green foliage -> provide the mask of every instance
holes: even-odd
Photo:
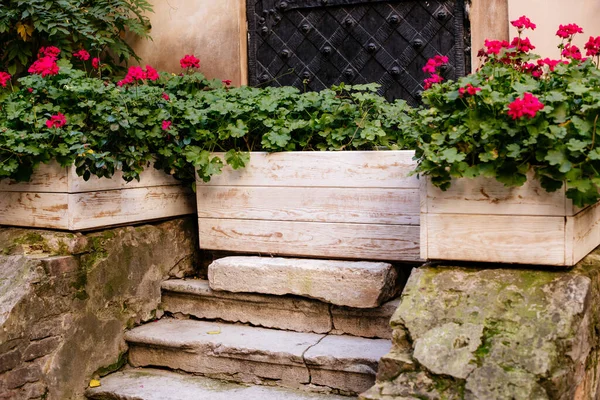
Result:
[[[117,61],[122,62],[137,56],[124,39],[128,32],[147,39],[150,25],[145,13],[153,11],[148,0],[3,0],[0,5],[0,70],[7,71],[13,75],[22,73],[25,69],[36,57],[39,48],[51,44],[59,47],[66,53],[71,53],[83,48],[88,50],[94,58],[102,54],[105,61],[110,53]]]
[[[414,142],[409,134],[414,110],[401,101],[390,103],[375,93],[376,85],[342,86],[318,93],[303,93],[291,88],[227,88],[219,81],[207,81],[199,72],[179,75],[161,73],[157,81],[140,81],[130,86],[119,87],[109,80],[91,77],[63,62],[59,74],[43,78],[37,74],[20,78],[20,88],[0,102],[0,177],[27,181],[36,165],[56,159],[63,165],[76,164],[78,174],[87,179],[92,175],[108,178],[121,169],[125,180],[139,179],[140,172],[151,164],[179,179],[193,181],[195,172],[206,181],[226,164],[237,169],[245,166],[249,159],[248,151],[337,150],[369,149],[383,147],[393,149],[413,148]],[[48,120],[59,113],[64,114],[67,123],[59,128],[47,126]],[[212,152],[224,152],[224,156],[214,156]]]
[[[507,186],[519,186],[524,184],[527,172],[532,169],[546,191],[554,191],[567,184],[567,196],[579,206],[595,203],[599,199],[600,175],[600,142],[597,137],[600,112],[600,72],[591,60],[558,64],[553,71],[547,71],[537,78],[518,67],[536,56],[519,54],[509,63],[490,60],[476,73],[460,79],[433,86],[425,92],[423,99],[426,107],[419,110],[415,129],[418,134],[418,172],[430,176],[433,183],[443,189],[448,189],[453,178],[485,176],[494,177]],[[545,105],[533,118],[524,117],[513,119],[508,114],[509,104],[526,92],[531,93]],[[474,95],[459,95],[459,88],[465,88],[468,83],[482,89]]]

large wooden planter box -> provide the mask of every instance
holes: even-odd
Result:
[[[111,226],[148,221],[195,213],[195,201],[193,192],[165,173],[150,167],[142,173],[140,182],[135,181],[128,183],[123,180],[120,174],[116,174],[110,179],[93,177],[86,181],[77,175],[74,167],[65,168],[55,163],[40,165],[28,183],[17,183],[7,180],[0,181],[0,225],[7,225],[77,231],[96,229]]]
[[[565,187],[553,193],[546,192],[531,176],[523,187],[508,188],[494,179],[481,177],[476,179],[456,179],[446,193],[432,185],[428,179],[423,179],[421,202],[421,258],[429,259],[570,266],[575,264],[600,244],[600,203],[583,209],[575,208],[565,194]]]
[[[215,176],[208,184],[197,182],[197,192],[200,244],[202,249],[296,256],[415,261],[419,259],[419,184],[417,178],[407,176],[414,168],[413,151],[349,151],[345,152],[310,152],[252,153],[249,165],[245,168],[235,171],[228,167],[224,168],[223,175]]]

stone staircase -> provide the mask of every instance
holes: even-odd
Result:
[[[389,321],[397,306],[398,276],[392,264],[377,262],[356,262],[254,257],[224,257],[209,265],[208,280],[172,280],[164,282],[162,289],[162,302],[166,317],[133,329],[126,334],[129,350],[129,368],[101,379],[101,387],[87,390],[88,399],[116,400],[253,399],[316,399],[339,400],[368,390],[374,383],[378,362],[391,348]]]

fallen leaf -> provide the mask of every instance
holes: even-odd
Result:
[[[99,380],[93,379],[92,379],[89,384],[89,387],[92,388],[100,387],[101,386],[101,382]]]
[[[19,21],[16,25],[18,34],[20,35],[23,41],[27,41],[32,35],[34,28],[32,25],[28,24],[24,24],[20,22]]]

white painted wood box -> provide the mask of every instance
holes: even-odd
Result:
[[[414,151],[348,151],[344,152],[313,152],[251,153],[249,166],[236,171],[226,166],[221,175],[213,177],[209,183],[197,182],[197,192],[200,244],[202,249],[281,255],[359,259],[415,261],[419,259],[419,180],[408,174],[415,168]]]
[[[453,181],[451,187],[445,192],[432,185],[429,179],[422,179],[421,212],[421,256],[424,259],[529,264],[561,266],[571,266],[575,264],[600,244],[600,203],[583,209],[576,208],[566,196],[566,188],[550,193],[546,192],[534,178],[530,176],[523,187],[507,188],[493,178],[459,179]]]
[[[41,164],[34,173],[29,183],[17,183],[6,179],[0,181],[0,225],[5,225],[66,230],[74,231],[98,229],[106,227],[154,220],[195,213],[196,206],[193,192],[165,173],[149,167],[142,173],[140,182],[134,181],[127,183],[118,172],[110,179],[92,176],[87,182],[77,175],[74,167],[62,167],[57,163]]]

